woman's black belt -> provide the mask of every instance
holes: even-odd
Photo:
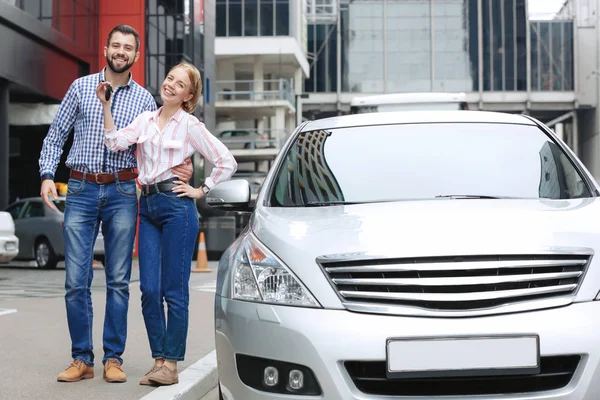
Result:
[[[159,182],[154,184],[148,185],[141,185],[141,194],[144,196],[161,192],[171,192],[177,185],[171,181],[167,181],[163,182]]]

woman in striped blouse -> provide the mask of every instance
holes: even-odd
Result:
[[[193,251],[199,230],[198,215],[194,200],[203,197],[215,184],[228,180],[237,169],[237,163],[230,152],[192,113],[195,109],[202,91],[201,73],[192,65],[183,61],[170,70],[161,87],[161,97],[163,104],[156,112],[143,112],[126,128],[117,131],[114,125],[110,105],[110,96],[106,92],[111,83],[101,82],[97,88],[97,95],[103,105],[104,115],[105,143],[110,150],[117,151],[135,145],[142,194],[140,202],[139,254],[140,284],[142,295],[142,309],[155,366],[141,379],[140,384],[151,385],[167,385],[178,383],[177,362],[184,360],[188,328],[189,280]],[[172,167],[179,164],[197,151],[214,165],[211,175],[200,188],[195,188],[180,180],[170,171]],[[164,301],[168,309],[166,317],[164,310]]]

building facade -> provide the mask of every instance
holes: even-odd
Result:
[[[278,152],[281,143],[296,126],[296,97],[302,93],[304,79],[308,77],[309,67],[306,55],[306,5],[304,0],[216,0],[217,36],[215,42],[217,73],[215,100],[217,121],[217,134],[232,150],[242,171],[265,171]]]
[[[516,113],[527,113],[553,125],[560,123],[560,131],[567,143],[579,153],[579,123],[569,114],[579,107],[576,34],[573,15],[550,21],[532,21],[528,19],[528,5],[526,0],[331,0],[329,12],[331,18],[308,18],[308,57],[310,61],[310,77],[305,82],[304,90],[309,97],[300,99],[299,105],[306,120],[347,113],[352,98],[359,95],[412,92],[466,92],[470,109],[489,110]]]
[[[141,56],[131,69],[134,80],[149,90],[160,104],[160,85],[170,67],[182,60],[193,62],[202,72],[204,79],[204,95],[195,114],[212,131],[215,126],[214,89],[210,84],[214,79],[215,0],[131,0],[126,2],[114,0],[0,0],[0,32],[4,38],[0,47],[0,149],[0,210],[17,197],[35,196],[39,194],[38,159],[44,137],[63,97],[72,81],[83,75],[97,72],[107,64],[102,52],[111,29],[117,24],[129,24],[137,30],[141,38]],[[72,139],[67,140],[55,181],[67,182],[69,172],[64,164]],[[194,180],[200,183],[207,172],[201,157],[196,157]]]

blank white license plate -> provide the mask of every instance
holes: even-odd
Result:
[[[514,337],[469,337],[447,338],[417,339],[387,339],[387,375],[391,378],[414,377],[467,376],[530,374],[539,373],[539,337],[535,335]]]

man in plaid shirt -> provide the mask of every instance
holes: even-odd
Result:
[[[138,204],[135,180],[137,176],[135,145],[122,152],[109,152],[104,145],[104,126],[102,105],[96,96],[96,87],[100,81],[108,80],[115,89],[110,98],[116,129],[126,128],[141,112],[156,110],[156,103],[152,95],[132,79],[130,68],[139,58],[140,39],[135,29],[127,25],[119,25],[110,32],[104,54],[108,64],[101,72],[82,77],[73,82],[65,96],[44,141],[40,156],[41,196],[49,207],[56,209],[50,197],[57,198],[54,176],[66,140],[74,127],[74,141],[65,164],[71,170],[69,179],[64,221],[66,292],[65,296],[68,324],[72,343],[72,364],[57,377],[60,382],[72,382],[94,377],[94,358],[92,338],[92,305],[90,289],[92,280],[93,247],[101,224],[105,243],[105,267],[107,294],[103,339],[104,357],[104,379],[109,382],[126,382],[126,376],[121,367],[127,332],[127,320],[132,254],[137,218]],[[173,172],[185,181],[190,180],[192,168],[190,163],[173,168]]]

